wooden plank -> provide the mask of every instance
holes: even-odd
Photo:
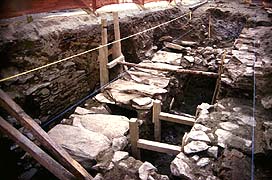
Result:
[[[58,161],[73,174],[78,178],[76,179],[85,179],[85,180],[89,179],[93,179],[91,175],[76,161],[58,144],[52,140],[46,132],[30,117],[25,113],[21,107],[16,104],[9,96],[0,89],[0,105],[8,112],[14,117],[25,127],[31,131],[32,133],[47,150],[53,154]]]
[[[118,62],[118,64],[122,64],[127,66],[140,68],[147,69],[162,71],[166,71],[179,73],[184,74],[201,75],[215,78],[219,76],[218,75],[217,73],[201,71],[196,70],[180,69],[175,69],[159,67],[153,67],[140,64],[131,63],[127,62]]]
[[[179,146],[172,145],[164,143],[157,142],[143,139],[139,139],[137,144],[138,148],[140,148],[157,152],[159,152],[163,153],[176,155],[180,153],[181,151],[181,147]]]
[[[131,144],[131,148],[133,157],[137,158],[135,159],[140,159],[140,151],[137,146],[137,143],[139,139],[139,130],[138,123],[136,118],[132,118],[131,120],[130,118],[129,125],[130,138]]]
[[[108,62],[108,47],[106,46],[99,49],[99,54],[100,72],[100,85],[101,87],[108,83],[109,81],[109,74],[107,66]],[[105,19],[101,19],[102,34],[101,35],[102,41],[102,45],[106,45],[108,43],[107,36],[107,20]]]
[[[161,141],[161,123],[159,117],[160,112],[161,114],[161,101],[159,100],[155,100],[153,103],[152,121],[154,124],[154,137],[156,141]]]
[[[160,121],[161,120],[177,123],[187,125],[193,126],[195,122],[195,118],[192,118],[184,116],[176,115],[163,112],[161,112],[159,116]]]
[[[119,62],[124,61],[124,56],[122,55],[118,57],[107,64],[107,68],[110,69],[117,65],[118,63]]]
[[[7,135],[11,139],[17,143],[21,148],[27,152],[36,160],[53,174],[57,177],[62,180],[71,180],[76,179],[72,174],[61,165],[52,158],[35,144],[22,134],[16,129],[12,126],[0,116],[0,130]]]

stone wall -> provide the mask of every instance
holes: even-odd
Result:
[[[9,19],[1,20],[0,37],[0,55],[1,59],[0,66],[0,78],[2,78],[41,66],[93,48],[98,46],[101,40],[100,34],[101,32],[99,23],[100,19],[92,15],[85,14],[68,16],[53,16],[57,13],[33,14],[31,20],[23,16]],[[77,101],[99,86],[99,72],[98,51],[94,51],[89,53],[38,71],[6,81],[0,84],[0,88],[7,92],[32,118],[39,118],[43,122]],[[137,15],[126,17],[121,19],[121,36],[124,37],[154,26],[183,14],[184,12],[177,8],[173,8],[154,12],[143,12]],[[123,53],[129,62],[138,62],[146,57],[146,51],[151,49],[150,56],[153,52],[152,49],[154,38],[154,32],[153,30],[122,42]],[[109,33],[109,41],[113,40],[113,27],[111,22],[109,22],[108,35]],[[162,28],[160,31],[166,33],[166,29]],[[180,22],[185,20],[180,18]]]

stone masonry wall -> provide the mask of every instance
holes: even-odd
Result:
[[[100,19],[92,15],[85,14],[68,16],[58,16],[52,17],[53,13],[33,15],[31,21],[25,16],[1,20],[0,35],[0,78],[6,77],[50,63],[93,48],[98,46],[101,41],[100,35],[101,31],[99,23]],[[94,51],[65,62],[16,78],[4,82],[0,84],[0,88],[7,92],[32,118],[39,118],[43,122],[77,101],[88,94],[92,90],[99,85],[99,72],[98,51]],[[144,12],[138,15],[127,17],[121,19],[121,36],[124,37],[154,26],[158,24],[179,16],[185,12],[177,8],[173,8],[154,12]],[[123,52],[128,61],[136,62],[145,57],[145,51],[152,49],[154,38],[154,32],[151,31],[127,40],[122,43]],[[109,33],[109,41],[113,41],[113,27],[111,22],[109,22],[108,35]],[[180,22],[185,20],[180,19]]]

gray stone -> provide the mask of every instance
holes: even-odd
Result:
[[[184,56],[184,59],[191,63],[193,63],[195,59],[194,58],[193,56]]]
[[[85,115],[76,115],[74,116],[73,125],[79,127],[83,127],[91,131],[95,132],[100,133],[106,136],[111,140],[115,138],[121,137],[125,135],[127,132],[129,128],[129,119],[123,116],[114,115],[100,114],[89,114]]]
[[[241,149],[246,149],[248,150],[251,146],[252,141],[244,139],[238,136],[233,135],[233,134],[228,131],[223,130],[221,129],[217,129],[215,132],[216,136],[217,134],[217,139],[218,145],[224,148],[227,146],[225,145],[229,145],[236,148]]]
[[[197,155],[195,155],[191,157],[194,161],[198,161],[200,157]]]
[[[197,166],[203,167],[209,164],[210,160],[209,158],[202,158],[197,162]]]
[[[219,123],[219,126],[224,129],[230,131],[234,130],[239,128],[240,127],[236,124],[229,122],[221,122],[223,123]]]
[[[194,177],[191,171],[191,167],[187,164],[191,162],[190,161],[188,157],[186,157],[182,152],[178,154],[175,159],[171,162],[170,167],[171,173],[175,176],[192,180],[194,179]]]
[[[99,173],[92,179],[95,180],[104,180],[104,178],[102,174],[100,173]]]
[[[184,146],[184,152],[187,154],[195,153],[200,152],[207,150],[210,146],[208,146],[205,142],[199,141],[193,141]]]
[[[156,169],[152,164],[148,162],[144,162],[140,167],[138,171],[139,173],[139,178],[142,180],[146,180],[150,179],[149,177],[151,173],[155,172],[157,171],[157,167]]]
[[[112,141],[112,148],[114,151],[118,151],[122,150],[127,146],[128,142],[127,137],[125,136],[121,136],[123,137],[114,138]]]
[[[239,114],[237,117],[238,120],[244,124],[251,126],[254,125],[252,126],[256,126],[256,122],[252,116],[245,115],[243,114]]]
[[[35,168],[30,168],[30,169],[26,171],[18,177],[18,179],[23,180],[29,180],[33,178],[34,175],[35,177],[35,174],[39,171]]]
[[[203,125],[197,123],[195,124],[194,125],[192,129],[193,129],[193,130],[206,132],[211,130],[211,129]]]
[[[211,157],[217,158],[218,156],[218,147],[217,146],[213,146],[209,148],[207,152],[207,154]]]
[[[31,88],[27,89],[26,94],[27,96],[30,95],[39,89],[44,88],[50,85],[50,83],[48,82],[46,83],[44,83],[33,86]]]
[[[93,113],[89,110],[81,107],[78,107],[76,108],[74,113],[80,115],[90,114]]]
[[[209,138],[205,132],[201,131],[200,131],[193,130],[189,132],[187,136],[189,142],[192,141],[204,141],[209,143],[211,142]]]
[[[107,137],[101,134],[94,132],[88,130],[83,128],[73,126],[58,124],[60,125],[57,125],[48,132],[48,135],[55,141],[59,144],[66,150],[68,151],[68,153],[86,168],[90,168],[92,165],[93,160],[96,160],[98,156],[101,156],[101,154],[111,147],[111,143]]]
[[[263,106],[265,109],[269,109],[272,108],[272,96],[265,96],[265,97],[261,99],[261,102]]]
[[[129,157],[129,156],[128,152],[122,151],[116,151],[113,156],[112,162],[118,162]]]
[[[149,97],[142,97],[140,98],[136,98],[132,99],[132,102],[138,105],[139,106],[144,106],[152,103],[152,99]]]

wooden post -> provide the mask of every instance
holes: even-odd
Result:
[[[121,40],[120,42],[119,39],[120,41],[121,35],[120,37],[120,32],[119,19],[118,12],[113,12],[114,29],[114,31],[115,41],[119,41],[118,42],[114,43],[113,46],[112,55],[113,59],[115,59],[121,56],[122,56]],[[126,70],[128,69],[127,66],[123,65],[124,69]],[[122,71],[123,71],[123,68],[119,69]],[[123,59],[123,63],[125,60],[126,59]]]
[[[131,120],[130,118],[129,124],[129,128],[130,136],[131,146],[132,154],[136,159],[140,159],[140,151],[137,146],[137,143],[139,139],[139,130],[138,123],[136,118],[132,118]]]
[[[119,41],[119,42],[114,43],[113,45],[113,49],[112,53],[113,59],[117,58],[122,55],[121,48],[121,42],[118,40],[120,40],[120,34],[119,19],[118,12],[113,12],[114,29],[114,33],[115,41]]]
[[[109,81],[109,74],[107,66],[108,62],[108,47],[106,46],[99,49],[99,54],[100,72],[100,85],[101,87],[108,83]],[[107,36],[107,20],[105,19],[101,19],[102,35],[102,45],[106,45],[108,43]]]
[[[153,114],[152,121],[154,124],[154,137],[156,141],[161,141],[161,122],[159,118],[159,117],[161,110],[161,101],[159,100],[155,100],[153,103]]]
[[[35,137],[49,152],[53,154],[58,161],[59,162],[80,180],[87,180],[93,179],[91,175],[76,161],[58,144],[50,138],[48,134],[30,117],[24,112],[22,108],[15,103],[9,96],[0,89],[0,106],[2,107],[9,113],[14,117],[25,127],[30,130]]]
[[[76,178],[67,170],[61,165],[52,158],[35,144],[27,138],[0,116],[0,130],[7,135],[11,139],[17,143],[21,148],[27,152],[36,160],[53,174],[57,177],[62,180],[75,180]]]

